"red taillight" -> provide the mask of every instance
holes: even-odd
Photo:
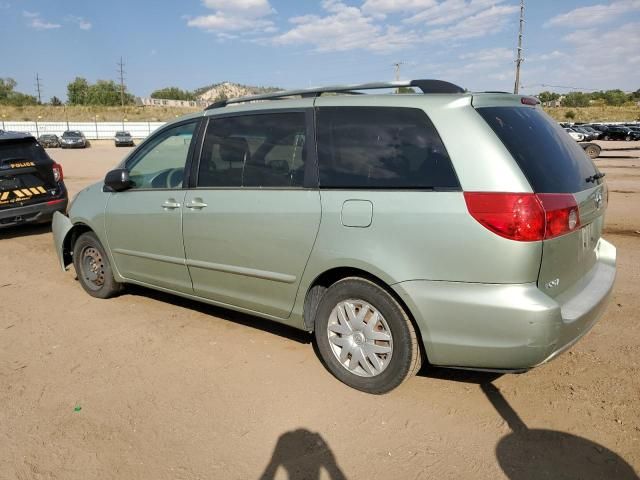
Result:
[[[63,180],[63,172],[62,167],[61,165],[54,162],[52,169],[53,171],[54,179],[57,183]]]
[[[574,196],[570,194],[536,194],[540,200],[546,215],[546,229],[545,238],[551,238],[559,236],[574,230],[580,225],[578,207]]]
[[[503,237],[518,241],[538,241],[555,237],[569,232],[578,227],[580,223],[577,204],[573,195],[569,194],[500,193],[486,192],[465,192],[464,195],[468,210],[473,217],[486,228]]]

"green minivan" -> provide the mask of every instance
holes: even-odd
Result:
[[[172,121],[143,141],[106,179],[81,191],[70,204],[68,215],[56,214],[52,222],[55,244],[63,270],[73,263],[80,285],[93,297],[107,298],[119,293],[127,282],[263,317],[314,333],[319,353],[328,370],[342,382],[368,393],[388,392],[417,372],[422,364],[495,371],[524,371],[554,358],[588,332],[603,311],[615,280],[616,248],[601,237],[608,194],[602,175],[576,142],[541,110],[535,98],[501,93],[470,93],[451,83],[435,80],[418,80],[287,91],[218,102],[200,113]],[[408,86],[423,93],[403,94],[364,92]]]

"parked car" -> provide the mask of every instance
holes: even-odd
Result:
[[[129,132],[127,131],[117,131],[114,138],[116,148],[117,147],[122,146],[134,146],[134,141]]]
[[[565,131],[575,140],[579,142],[584,141],[585,139],[585,135],[576,131],[571,128],[564,128]]]
[[[67,205],[67,192],[64,184],[62,167],[51,159],[41,145],[29,134],[14,132],[5,132],[0,130],[0,229],[7,227],[29,223],[43,223],[50,222],[54,212],[65,212]]]
[[[585,131],[589,132],[592,136],[592,140],[596,140],[601,138],[602,136],[602,132],[590,126],[586,125],[580,125],[580,128]]]
[[[636,140],[640,139],[640,134],[635,133],[627,127],[614,125],[606,125],[603,131],[602,139],[606,141],[615,140],[623,140],[627,141]]]
[[[51,148],[60,147],[60,141],[57,135],[53,134],[43,134],[38,138],[38,142],[44,147],[47,148]]]
[[[602,237],[607,194],[603,176],[576,143],[530,97],[500,93],[470,93],[450,83],[433,79],[280,92],[217,102],[203,112],[175,120],[153,133],[101,181],[79,192],[67,215],[55,214],[53,225],[55,248],[63,270],[73,263],[80,285],[91,297],[108,298],[118,294],[126,284],[135,284],[259,316],[314,333],[318,351],[329,371],[344,383],[369,393],[386,393],[414,374],[423,362],[440,366],[522,372],[556,357],[589,331],[603,311],[615,278],[616,248]],[[421,95],[321,95],[402,85],[421,90]]]
[[[86,148],[90,146],[89,142],[81,131],[73,130],[69,130],[64,132],[60,140],[60,145],[62,149],[69,148]]]
[[[598,134],[592,132],[586,129],[586,127],[574,126],[572,130],[583,135],[583,140],[586,141],[591,141],[598,138]]]

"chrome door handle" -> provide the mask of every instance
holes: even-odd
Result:
[[[180,208],[180,203],[177,202],[173,199],[169,199],[162,204],[162,208],[165,209],[169,210],[170,209],[175,209]]]
[[[207,205],[207,204],[201,201],[194,199],[191,203],[185,204],[185,207],[191,209],[202,209],[208,206]]]

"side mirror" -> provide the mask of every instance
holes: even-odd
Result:
[[[116,169],[108,172],[105,177],[104,183],[106,191],[111,191],[118,192],[126,190],[134,186],[136,184],[129,178],[129,171],[126,169]]]

